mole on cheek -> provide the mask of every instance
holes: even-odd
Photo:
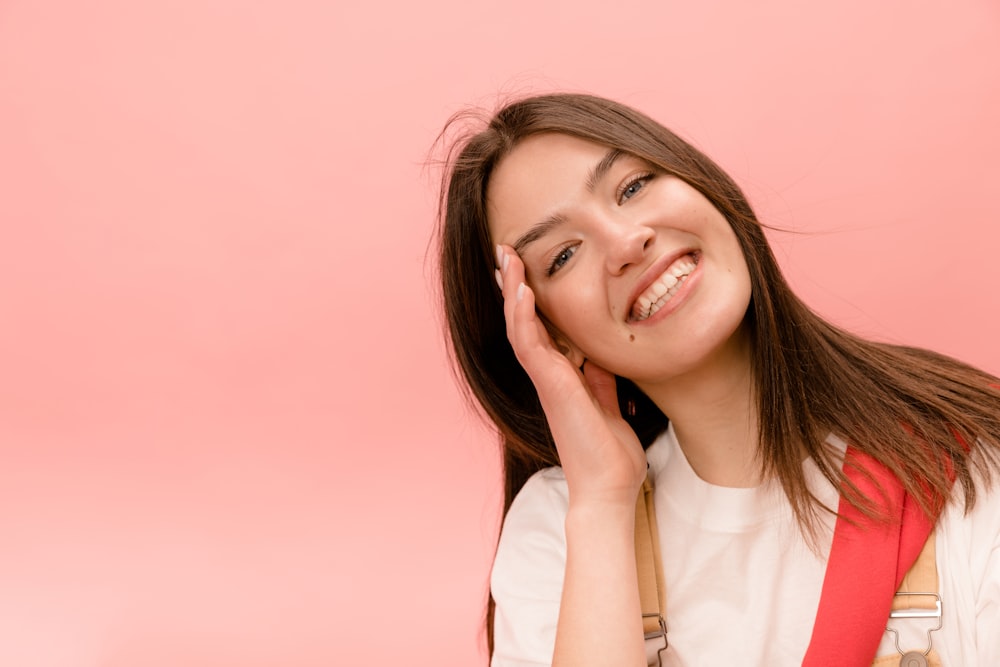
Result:
[[[630,342],[634,341],[635,339],[635,338],[634,334],[630,334],[629,337]]]

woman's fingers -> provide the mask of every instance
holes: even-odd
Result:
[[[536,311],[533,291],[526,283],[523,263],[511,248],[504,247],[498,253],[503,289],[505,318],[508,338],[518,359],[535,382],[542,380],[547,365],[551,364],[553,353],[562,358]]]
[[[614,375],[594,365],[591,373],[592,381],[588,381],[577,367],[558,348],[537,311],[533,291],[524,281],[523,263],[511,250],[507,249],[506,261],[501,263],[501,270],[504,278],[505,310],[508,338],[519,361],[532,380],[554,432],[570,425],[575,429],[593,420],[588,427],[593,433],[607,416],[620,417],[618,411]],[[595,386],[601,394],[597,395],[592,393]]]

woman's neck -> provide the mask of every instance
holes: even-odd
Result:
[[[751,368],[749,340],[738,335],[697,369],[660,385],[640,387],[670,419],[680,445],[693,470],[707,483],[731,487],[752,487],[760,485],[762,481],[758,452],[759,433],[757,408],[754,398],[754,386]]]

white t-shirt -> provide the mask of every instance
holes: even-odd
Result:
[[[713,667],[732,664],[769,666],[800,665],[811,638],[833,532],[834,518],[828,519],[816,554],[805,542],[779,484],[771,483],[752,489],[713,486],[700,479],[687,462],[671,427],[646,451],[655,485],[655,503],[667,593],[667,622],[670,646],[662,655],[665,667]],[[492,573],[491,587],[496,604],[493,667],[551,665],[566,557],[564,524],[568,505],[568,488],[561,468],[548,468],[531,477],[515,499],[505,520]],[[930,635],[945,667],[1000,666],[1000,491],[981,491],[973,512],[965,517],[960,499],[949,504],[936,527],[936,551],[943,611],[943,627]],[[904,651],[926,649],[927,631],[937,622],[923,619],[892,619]],[[837,508],[837,493],[808,460],[804,465],[810,487],[830,507]],[[892,636],[886,632],[878,656],[896,653]],[[830,441],[845,450],[846,445],[832,436]],[[656,655],[652,640],[646,649]]]

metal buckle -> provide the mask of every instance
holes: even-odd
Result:
[[[922,592],[895,593],[896,596],[915,597],[913,596],[931,597],[935,599],[935,609],[905,609],[890,611],[889,618],[937,618],[937,626],[927,630],[927,648],[922,652],[921,656],[927,656],[933,647],[932,632],[942,629],[943,623],[942,601],[938,593]],[[898,653],[905,657],[917,652],[904,653],[899,644],[899,634],[897,630],[887,626],[885,631],[893,633],[895,646]]]
[[[896,593],[895,596],[900,597],[935,597],[936,609],[932,610],[915,608],[911,609],[894,610],[890,612],[890,618],[942,618],[942,603],[939,595],[935,593],[918,593]]]
[[[660,630],[644,634],[644,639],[648,640],[662,637],[663,641],[663,647],[657,650],[657,663],[659,667],[662,667],[662,652],[667,649],[669,645],[667,637],[667,630],[665,620],[662,615],[656,613],[642,614],[643,618],[657,618]]]

